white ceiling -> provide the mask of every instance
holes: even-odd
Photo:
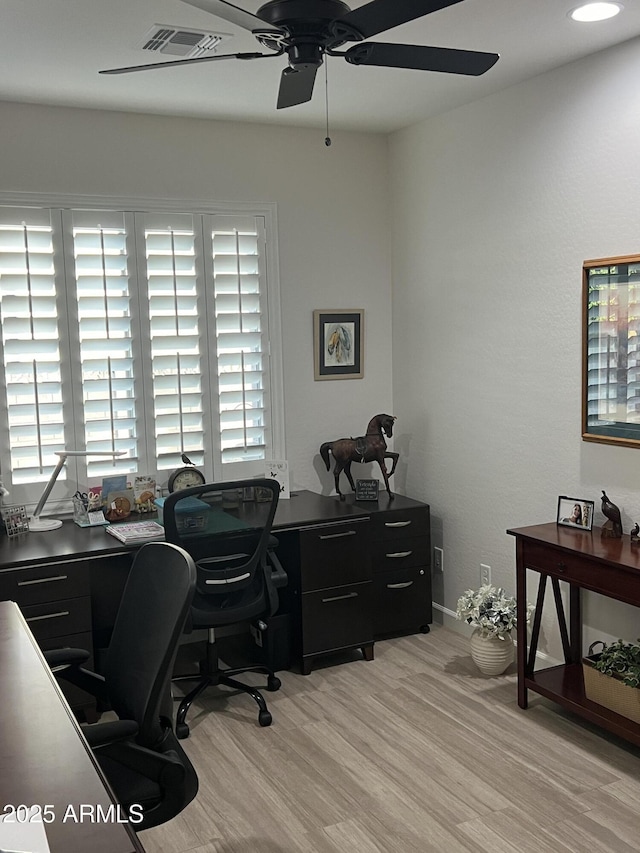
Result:
[[[100,69],[149,63],[157,60],[138,46],[153,23],[223,32],[234,36],[221,45],[220,53],[261,50],[251,33],[177,0],[0,0],[0,100],[317,127],[325,124],[325,69],[319,70],[312,102],[280,111],[275,108],[280,76],[287,57],[253,61],[230,60],[114,76],[97,75]],[[500,53],[500,61],[483,76],[475,78],[421,71],[352,66],[339,58],[328,59],[329,112],[331,128],[389,132],[482,97],[553,68],[640,35],[640,0],[623,0],[625,8],[617,17],[601,23],[577,24],[566,16],[578,0],[467,0],[377,36],[375,40],[460,48]],[[254,13],[261,4],[260,0],[236,0],[234,4]],[[352,2],[352,9],[365,3]],[[157,61],[175,58],[163,55]]]

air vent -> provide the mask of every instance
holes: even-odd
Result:
[[[143,50],[161,54],[165,54],[187,58],[193,58],[206,55],[215,54],[220,43],[231,38],[230,34],[220,33],[182,28],[176,26],[155,24],[147,33],[139,45]]]

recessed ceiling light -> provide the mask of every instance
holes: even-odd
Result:
[[[619,13],[623,8],[622,4],[617,2],[589,2],[573,9],[569,13],[569,17],[575,21],[584,22],[593,22],[605,20],[613,17]]]

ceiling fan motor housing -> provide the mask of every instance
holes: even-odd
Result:
[[[333,47],[344,41],[330,24],[351,11],[347,5],[339,0],[273,0],[258,9],[257,16],[269,24],[282,28],[288,34],[283,37],[275,37],[268,32],[264,34],[254,33],[263,44],[268,47],[283,46],[287,53],[290,66],[295,69],[302,69],[318,67],[322,64],[325,50],[328,46]]]

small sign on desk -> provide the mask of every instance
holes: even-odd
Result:
[[[356,501],[377,501],[379,492],[379,481],[376,479],[356,479]]]

